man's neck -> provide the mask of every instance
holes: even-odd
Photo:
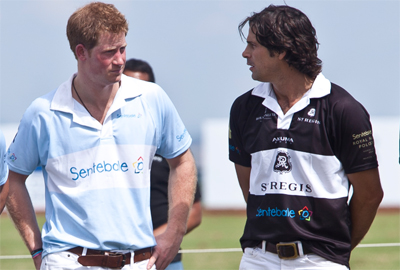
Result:
[[[120,85],[120,82],[112,84],[106,85],[100,85],[92,82],[88,80],[84,80],[84,76],[78,76],[74,78],[72,90],[71,88],[73,98],[83,105],[87,109],[91,116],[102,124],[103,124],[108,111],[111,106],[113,102]]]
[[[294,104],[296,104],[312,86],[314,81],[308,76],[297,71],[293,71],[295,72],[290,72],[287,76],[283,76],[275,82],[271,83],[278,102],[284,114],[286,114]]]

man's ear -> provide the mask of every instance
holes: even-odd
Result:
[[[78,44],[75,49],[75,53],[77,58],[78,59],[82,61],[86,60],[87,56],[87,51],[83,44]]]

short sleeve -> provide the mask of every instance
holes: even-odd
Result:
[[[158,87],[152,94],[150,105],[155,112],[155,119],[158,132],[157,133],[158,139],[157,154],[162,156],[167,159],[175,158],[176,157],[188,150],[192,142],[192,139],[190,135],[171,100],[164,91]]]
[[[354,173],[378,167],[378,164],[375,149],[372,126],[370,120],[369,115],[365,108],[358,102],[350,96],[335,104],[333,113],[334,117],[334,133],[333,146],[335,154],[342,164],[344,169],[347,174]]]
[[[243,166],[247,167],[251,167],[251,155],[245,151],[243,135],[243,132],[247,117],[248,114],[246,110],[245,101],[245,96],[241,96],[237,99],[236,99],[231,108],[230,114],[229,125],[229,157],[230,161]]]
[[[32,103],[25,112],[18,128],[18,131],[8,150],[7,159],[9,169],[20,174],[27,175],[31,174],[37,167],[43,164],[48,148],[49,140],[47,129],[45,124],[47,116],[43,109],[49,103],[39,98]]]

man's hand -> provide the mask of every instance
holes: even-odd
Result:
[[[164,233],[156,237],[157,246],[155,248],[152,256],[149,261],[147,269],[151,269],[152,265],[156,263],[156,269],[161,270],[165,269],[171,262],[174,258],[178,252],[183,238],[184,234],[175,232],[168,231],[168,229]]]

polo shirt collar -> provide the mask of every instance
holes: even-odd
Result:
[[[321,72],[316,78],[310,90],[306,92],[300,101],[299,101],[289,110],[287,114],[291,112],[293,113],[305,108],[310,102],[310,99],[315,98],[320,98],[327,95],[331,93],[331,83],[328,79],[327,80]],[[277,99],[272,87],[272,83],[261,83],[253,89],[252,94],[253,95],[261,97],[265,99],[262,104],[272,110],[279,115],[283,116],[282,111],[277,101]]]
[[[60,85],[56,91],[51,103],[50,109],[55,111],[59,111],[72,114],[72,118],[73,122],[86,126],[101,130],[103,125],[93,118],[85,108],[72,97],[72,93],[71,89],[72,85],[72,80],[78,74],[74,73],[69,79],[69,80]],[[126,76],[122,75],[121,81],[121,85],[114,99],[113,103],[108,111],[106,116],[105,121],[110,117],[112,113],[123,107],[126,103],[126,99],[134,98],[142,94],[141,88],[135,87],[129,87]]]

